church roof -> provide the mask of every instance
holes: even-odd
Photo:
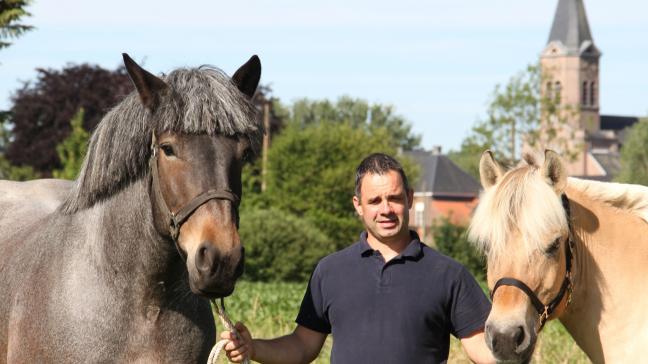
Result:
[[[589,26],[583,2],[583,0],[559,0],[556,10],[548,42],[549,43],[558,41],[566,48],[569,54],[577,54],[588,53],[595,56],[600,55],[599,50],[595,47]]]
[[[640,120],[638,117],[629,116],[607,115],[600,115],[600,129],[605,130],[620,130],[624,129],[633,125]]]
[[[419,149],[403,153],[418,163],[421,169],[421,175],[418,183],[414,187],[415,192],[431,192],[433,196],[456,197],[477,197],[480,190],[480,184],[471,176],[459,167],[446,156]]]

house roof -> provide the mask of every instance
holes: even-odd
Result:
[[[459,167],[446,156],[423,150],[404,151],[405,155],[413,159],[421,168],[421,175],[419,181],[414,187],[415,192],[432,193],[433,196],[460,197],[469,197],[478,196],[480,189],[480,184],[471,176]]]
[[[549,38],[547,43],[555,42],[557,41],[566,47],[568,54],[582,54],[586,53],[595,56],[600,56],[600,51],[595,47],[589,26],[583,2],[583,0],[559,0],[556,10]]]
[[[620,153],[610,152],[606,152],[600,153],[596,152],[592,152],[592,155],[603,168],[608,175],[617,176],[621,169],[620,156]]]

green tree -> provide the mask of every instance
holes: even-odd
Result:
[[[87,148],[90,135],[83,127],[84,115],[84,109],[80,108],[70,122],[72,129],[70,135],[55,148],[62,165],[62,169],[53,171],[53,177],[58,178],[72,180],[76,179],[83,163]]]
[[[285,211],[274,208],[263,209],[257,208],[241,209],[240,236],[246,250],[245,278],[255,281],[294,281],[303,282],[307,280],[318,260],[333,251],[334,247],[324,233],[315,227],[307,220],[299,218]]]
[[[355,169],[362,159],[372,152],[383,152],[396,156],[399,143],[386,127],[366,128],[343,122],[319,121],[321,122],[304,125],[294,122],[288,125],[274,141],[268,155],[267,188],[261,199],[267,205],[307,218],[333,242],[338,249],[346,245],[355,238],[361,229],[361,225],[351,204],[355,182],[354,177]],[[403,159],[406,170],[413,180],[419,175],[411,162]]]
[[[479,157],[484,150],[489,149],[496,153],[503,164],[512,164],[519,159],[522,144],[525,143],[531,147],[551,144],[559,148],[566,159],[573,160],[579,148],[570,145],[573,134],[567,127],[567,120],[576,114],[574,106],[562,104],[560,92],[543,93],[541,87],[552,80],[550,69],[542,75],[539,65],[528,65],[526,69],[513,75],[504,86],[497,84],[487,107],[487,119],[478,121],[464,141],[459,150],[450,152],[449,157],[462,168],[478,178],[478,169]]]
[[[385,129],[389,131],[399,147],[406,150],[414,148],[420,144],[420,136],[412,134],[410,124],[402,117],[395,114],[393,105],[371,104],[364,100],[342,95],[335,103],[328,100],[312,100],[304,99],[298,100],[292,105],[290,121],[303,125],[315,124],[322,122],[347,123],[356,128],[361,128],[370,131],[377,129]]]
[[[648,186],[648,118],[644,118],[630,128],[627,132],[628,137],[621,151],[621,170],[616,179],[617,182],[640,184]]]
[[[435,222],[433,229],[433,236],[435,247],[443,254],[453,258],[467,268],[474,277],[481,281],[485,279],[486,268],[484,259],[474,246],[467,240],[466,233],[466,227],[452,224],[448,219],[441,219]]]
[[[458,151],[454,151],[452,150],[448,152],[448,157],[455,163],[478,181],[480,180],[479,169],[479,165],[480,155],[486,150],[491,148],[495,143],[492,129],[487,125],[483,123],[478,123],[477,125],[473,126],[472,131],[463,141]]]
[[[11,135],[11,131],[9,127],[10,112],[5,111],[0,113],[0,179],[4,179],[21,181],[34,179],[38,177],[37,173],[29,166],[16,166],[11,164],[4,156],[4,152],[10,140]]]
[[[24,9],[31,2],[27,0],[2,0],[0,3],[0,49],[8,47],[12,43],[7,40],[10,39],[14,39],[20,36],[26,32],[33,29],[33,27],[28,25],[20,24],[19,21],[24,17],[32,15]]]

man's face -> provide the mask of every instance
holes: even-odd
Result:
[[[384,174],[367,174],[362,178],[360,191],[361,197],[353,196],[353,202],[356,210],[363,222],[368,233],[368,238],[377,240],[382,243],[389,243],[403,239],[409,239],[408,224],[408,212],[412,202],[412,191],[405,190],[400,174],[392,170]]]

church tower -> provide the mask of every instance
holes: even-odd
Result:
[[[581,149],[580,155],[574,163],[568,167],[572,175],[588,175],[587,167],[588,163],[589,137],[598,133],[601,128],[601,124],[599,112],[599,60],[601,53],[595,45],[590,30],[584,6],[583,0],[559,0],[556,10],[548,41],[541,55],[540,62],[543,78],[542,92],[547,96],[560,100],[560,105],[569,109],[573,110],[567,118],[568,127],[572,133],[573,142],[572,146]]]

